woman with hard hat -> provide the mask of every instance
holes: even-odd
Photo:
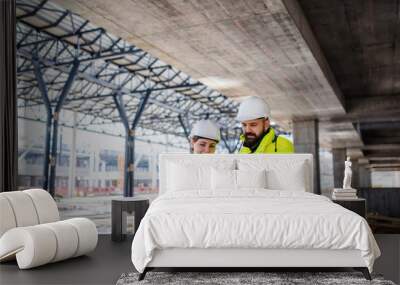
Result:
[[[216,149],[216,146],[220,140],[220,129],[215,123],[210,120],[200,120],[194,124],[189,137],[190,141],[190,145],[191,153],[199,154],[208,153],[214,153]]]
[[[270,111],[269,107],[264,100],[258,97],[253,96],[241,102],[236,119],[241,122],[243,133],[241,136],[242,146],[239,153],[293,153],[294,151],[294,147],[292,142],[283,136],[276,135],[275,130],[270,125]]]

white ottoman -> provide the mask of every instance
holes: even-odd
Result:
[[[39,189],[32,189],[30,190],[0,193],[0,212],[1,216],[0,231],[0,261],[4,261],[16,258],[18,265],[20,269],[26,269],[86,254],[95,249],[98,241],[98,234],[95,224],[90,220],[86,218],[75,218],[63,221],[59,221],[59,215],[56,204],[53,199],[46,191]]]

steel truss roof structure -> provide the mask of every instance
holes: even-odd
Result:
[[[46,141],[45,156],[48,161],[44,167],[45,187],[54,195],[55,163],[59,112],[63,109],[77,112],[80,116],[75,126],[89,130],[122,122],[126,137],[125,162],[126,170],[124,192],[125,196],[132,196],[133,185],[134,137],[157,134],[168,134],[187,138],[191,126],[196,120],[209,118],[219,123],[222,127],[222,136],[225,147],[232,153],[237,148],[240,129],[234,119],[239,104],[210,88],[181,71],[152,56],[147,52],[108,33],[102,27],[97,27],[79,16],[46,0],[17,0],[17,71],[19,107],[40,110],[44,105],[47,117],[43,120],[43,113],[30,112],[26,118],[46,121]],[[48,174],[50,165],[50,178]]]

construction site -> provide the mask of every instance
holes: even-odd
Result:
[[[117,5],[109,5],[108,1],[53,0],[45,1],[16,0],[17,28],[16,40],[17,52],[18,132],[18,183],[20,188],[39,187],[46,189],[59,200],[59,206],[65,216],[86,215],[98,218],[102,231],[109,231],[110,199],[115,196],[158,195],[158,154],[165,152],[189,152],[189,133],[196,120],[207,119],[215,121],[221,129],[221,141],[218,145],[217,153],[236,153],[240,147],[241,124],[235,119],[240,101],[250,96],[259,96],[267,102],[271,110],[271,125],[276,132],[292,141],[296,152],[314,154],[314,192],[330,196],[333,188],[342,186],[345,159],[350,156],[353,166],[353,187],[358,189],[359,196],[366,198],[370,225],[378,232],[400,232],[400,100],[397,79],[397,28],[396,1],[369,1],[367,6],[356,0],[338,5],[328,2],[310,1],[119,1]]]
[[[271,159],[262,176],[254,166],[246,177],[250,187],[284,192],[298,189],[327,203],[341,205],[345,214],[361,216],[372,239],[376,238],[382,253],[376,272],[399,283],[400,220],[400,0],[204,0],[1,0],[0,61],[1,156],[0,198],[9,203],[18,228],[18,210],[13,209],[10,191],[26,193],[32,189],[43,189],[59,212],[60,223],[74,218],[91,220],[99,238],[100,250],[95,251],[93,260],[65,263],[76,273],[88,264],[87,277],[97,285],[106,270],[94,278],[97,266],[93,261],[108,256],[116,264],[101,265],[111,269],[116,284],[138,284],[126,281],[130,275],[120,276],[122,272],[133,272],[120,256],[128,260],[132,241],[147,210],[163,198],[170,180],[191,180],[186,171],[192,165],[183,163],[188,156],[212,160],[213,154],[221,155],[221,160],[236,159],[227,169],[235,176],[218,180],[222,185],[232,178],[234,184],[228,195],[239,189],[240,155],[250,160],[253,154]],[[288,159],[293,153],[302,159],[308,155],[311,167],[294,178],[284,171],[274,178],[273,156]],[[24,284],[38,273],[32,284],[44,284],[58,273],[47,271],[16,275],[8,262],[2,269],[15,284]],[[216,167],[206,173],[212,189],[210,200],[220,198],[227,193],[216,195]],[[190,190],[205,190],[193,181]],[[72,275],[60,278],[78,284]],[[371,279],[368,265],[362,274]],[[174,159],[183,164],[175,170]],[[173,184],[179,195],[179,184]],[[236,200],[229,195],[225,201]],[[342,235],[345,228],[337,227]],[[319,212],[309,217],[320,217]]]

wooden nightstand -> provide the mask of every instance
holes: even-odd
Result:
[[[342,199],[344,200],[338,199],[332,199],[333,202],[338,204],[345,208],[350,210],[358,214],[364,218],[366,218],[366,199],[362,198],[359,198],[355,199],[351,199],[353,200],[347,199],[349,200]]]

